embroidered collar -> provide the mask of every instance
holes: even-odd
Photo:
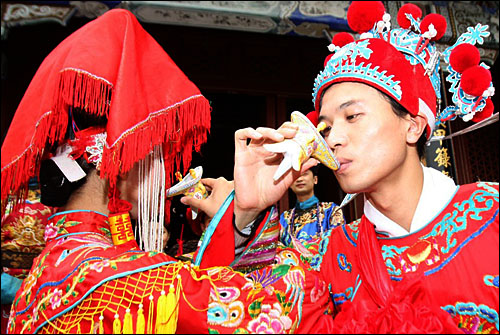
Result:
[[[302,202],[297,201],[295,208],[298,210],[305,210],[317,205],[318,202],[319,204],[319,200],[314,194],[313,196],[306,200]]]
[[[49,217],[45,230],[44,238],[47,243],[54,239],[57,239],[65,235],[69,235],[87,233],[92,233],[101,235],[109,239],[112,244],[110,235],[108,217],[101,213],[88,210],[73,210],[71,211],[67,211],[59,212]]]
[[[390,237],[401,237],[412,233],[422,228],[434,219],[443,209],[454,195],[457,189],[457,186],[452,179],[446,176],[440,172],[432,168],[422,166],[424,180],[420,198],[412,220],[409,232],[383,214],[377,209],[365,198],[364,205],[364,214],[376,227],[376,231]]]

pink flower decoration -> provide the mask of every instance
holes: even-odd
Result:
[[[310,295],[311,299],[311,302],[315,303],[317,301],[325,294],[326,290],[326,286],[325,282],[317,278],[316,278],[314,287],[311,291]]]
[[[39,318],[38,312],[39,308],[38,305],[34,304],[36,305],[34,306],[32,316],[34,321],[36,322]]]
[[[249,322],[247,329],[252,333],[277,334],[281,334],[290,328],[292,323],[290,317],[282,315],[282,309],[280,304],[276,303],[272,307],[268,304],[264,304],[261,308],[261,312],[257,318]]]
[[[53,310],[57,308],[61,305],[62,292],[63,291],[56,288],[52,296],[49,301]]]
[[[58,230],[58,228],[53,225],[53,223],[51,223],[51,224],[46,226],[45,229],[44,238],[46,242],[50,239],[51,239],[57,236]]]
[[[105,267],[109,267],[110,265],[110,264],[109,260],[105,259],[105,260],[91,264],[90,269],[93,270],[94,270],[100,273]]]

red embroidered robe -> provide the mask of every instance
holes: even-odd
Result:
[[[273,268],[258,270],[245,274],[223,267],[200,268],[189,263],[177,261],[162,253],[139,251],[134,240],[117,247],[113,245],[106,216],[95,212],[83,211],[59,212],[51,218],[46,229],[47,248],[36,259],[28,277],[23,283],[15,298],[8,325],[8,333],[167,333],[176,329],[167,327],[170,321],[177,325],[176,332],[181,333],[211,333],[232,331],[257,333],[262,332],[282,333],[295,332],[311,332],[324,320],[329,321],[327,286],[301,262],[297,253],[289,251],[279,254]],[[170,291],[175,298],[170,310],[167,303]]]

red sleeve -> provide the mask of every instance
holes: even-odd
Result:
[[[228,203],[221,206],[220,220],[218,217],[219,213],[216,214],[206,231],[201,245],[193,256],[194,264],[202,268],[206,268],[216,266],[230,266],[235,259],[235,241],[233,221],[234,205],[234,198],[230,197],[226,200]],[[254,242],[260,237],[262,232],[267,228],[266,225],[271,211],[267,211],[260,222],[256,222],[258,225],[255,232],[246,244],[250,246],[256,243]],[[227,206],[225,210],[223,208]]]
[[[234,231],[232,222],[234,209],[234,200],[232,200],[224,214],[222,216],[211,236],[204,236],[204,242],[209,244],[202,243],[201,247],[196,252],[193,258],[194,260],[199,262],[200,268],[204,268],[216,266],[228,266],[234,259],[235,242],[234,239]],[[211,232],[207,229],[206,235]],[[197,259],[201,257],[201,262]]]

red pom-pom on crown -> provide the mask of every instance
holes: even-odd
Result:
[[[460,86],[465,93],[472,96],[482,96],[483,92],[490,86],[492,79],[490,71],[481,66],[477,65],[469,68],[464,71],[462,75],[461,80]]]
[[[325,58],[323,67],[327,67],[326,66],[331,57],[333,57],[334,53],[329,54],[326,58]]]
[[[480,60],[480,54],[478,49],[473,45],[468,43],[460,44],[454,48],[452,50],[449,57],[449,63],[452,68],[456,71],[462,73],[467,69],[471,67],[479,64]]]
[[[421,18],[422,16],[422,12],[420,8],[416,5],[409,3],[404,5],[403,5],[398,12],[397,19],[397,21],[401,28],[407,29],[411,27],[411,23],[410,21],[406,16],[406,14],[411,14],[413,18],[413,19],[417,20]]]
[[[352,42],[354,42],[354,37],[350,34],[346,32],[339,32],[333,36],[332,41],[331,43],[340,48]]]
[[[447,25],[446,19],[442,15],[433,13],[426,16],[425,16],[420,25],[420,29],[422,34],[428,31],[429,30],[429,26],[432,24],[437,33],[436,36],[433,37],[429,40],[434,41],[436,41],[440,39],[445,34]]]
[[[349,27],[354,31],[359,33],[363,33],[368,31],[374,27],[375,23],[382,20],[383,16],[385,12],[385,7],[381,1],[353,1],[350,6],[347,12],[347,19]]]
[[[310,111],[306,116],[311,122],[314,126],[317,126],[318,124],[319,117],[319,113],[316,111]]]
[[[492,103],[491,99],[487,99],[486,102],[486,104],[482,111],[478,112],[475,113],[472,119],[473,122],[479,122],[489,117],[493,114],[494,108],[493,101]]]

